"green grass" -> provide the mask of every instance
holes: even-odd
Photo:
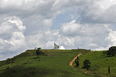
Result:
[[[45,50],[46,49],[42,50],[45,54],[46,55],[39,55],[39,57],[38,59],[35,53],[35,50],[27,50],[26,52],[22,53],[21,54],[14,57],[6,64],[5,61],[0,61],[0,77],[100,77],[96,75],[92,75],[86,74],[80,70],[80,68],[77,69],[73,68],[67,64],[76,56],[76,55],[82,52],[84,53],[85,52],[89,52],[86,50],[81,49],[77,50],[49,50],[51,49]]]
[[[80,68],[83,67],[83,61],[86,59],[90,60],[91,64],[90,70],[92,74],[93,73],[100,75],[104,75],[106,77],[107,76],[111,77],[115,77],[116,75],[116,56],[112,57],[108,57],[107,55],[104,55],[102,51],[93,51],[89,53],[85,53],[79,57],[80,61],[79,59],[80,64]],[[110,65],[111,74],[108,74],[108,65]]]

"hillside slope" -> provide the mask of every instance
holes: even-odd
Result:
[[[92,51],[94,52],[86,53],[85,53],[79,57],[80,61],[79,59],[80,63],[80,66],[78,67],[82,68],[83,67],[83,63],[85,59],[86,59],[90,60],[91,64],[90,70],[89,71],[85,70],[87,72],[93,74],[97,74],[105,77],[109,76],[107,77],[116,77],[116,56],[112,57],[109,57],[106,55],[102,53],[106,51]],[[110,74],[108,74],[108,67],[110,64]]]
[[[78,54],[82,52],[88,52],[88,50],[42,50],[42,52],[46,53],[43,55],[39,55],[39,57],[38,59],[35,53],[35,50],[27,50],[27,51],[21,54],[16,56],[11,59],[7,59],[6,61],[0,61],[0,77],[78,77],[76,76],[81,77],[98,77],[100,76],[86,74],[79,70],[77,70],[68,65],[69,62]]]

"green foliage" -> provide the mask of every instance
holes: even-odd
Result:
[[[6,64],[14,63],[14,58],[9,58],[6,60]]]
[[[37,59],[38,57],[38,55],[43,54],[44,54],[40,49],[42,48],[38,48],[36,51]]]
[[[38,48],[36,51],[36,52],[37,58],[40,53],[40,49],[42,48]]]
[[[82,63],[84,63],[84,67],[81,68],[87,68],[87,71],[90,67],[91,62],[87,59]]]
[[[9,64],[11,59],[9,57],[6,61],[6,64]]]
[[[76,67],[79,67],[79,58],[78,55],[75,61],[76,65]]]
[[[107,52],[107,55],[110,56],[114,56],[116,53],[116,46],[112,46],[112,48],[111,46]]]

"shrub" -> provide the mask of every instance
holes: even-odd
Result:
[[[84,67],[81,68],[87,68],[87,71],[90,67],[91,62],[87,59],[82,63],[84,63]]]
[[[77,68],[79,65],[79,60],[76,59],[75,61],[76,65]]]
[[[38,48],[36,51],[37,59],[38,57],[38,55],[43,54],[44,56],[44,54],[40,49],[42,48]]]
[[[9,57],[6,61],[6,65],[7,64],[11,63],[11,59]]]
[[[38,48],[36,51],[36,52],[37,58],[40,53],[40,49],[42,48]]]
[[[77,55],[76,61],[75,59],[76,67],[80,66],[79,65],[79,57]]]
[[[116,53],[116,46],[112,46],[112,48],[111,46],[107,52],[107,55],[110,56],[112,55],[113,57]]]

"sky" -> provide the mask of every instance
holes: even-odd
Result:
[[[110,46],[115,46],[116,44],[116,0],[0,0],[0,60],[4,60],[8,58],[10,58],[23,52],[27,50],[28,49],[35,49],[36,47],[40,47],[43,49],[53,49],[54,47],[54,42],[58,43],[59,45],[63,46],[67,49],[75,49],[79,48],[95,50],[108,50]]]

